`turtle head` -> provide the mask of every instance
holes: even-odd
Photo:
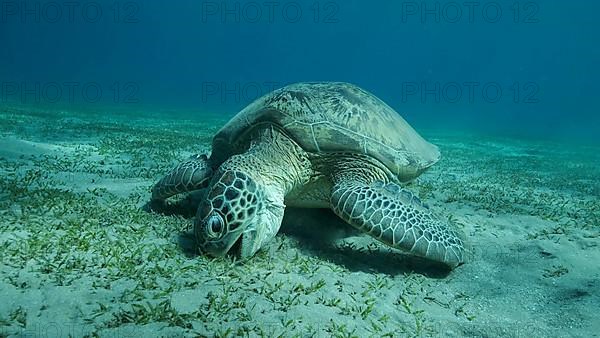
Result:
[[[205,200],[200,205],[196,217],[194,228],[196,239],[201,252],[218,257],[223,256],[230,252],[243,259],[250,257],[256,253],[264,244],[274,237],[280,226],[280,219],[273,217],[273,210],[269,210],[268,205],[265,200],[265,189],[259,186],[256,181],[243,172],[237,171],[225,171],[214,183],[210,189]]]

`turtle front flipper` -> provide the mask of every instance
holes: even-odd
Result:
[[[162,201],[177,194],[201,189],[207,186],[213,172],[210,161],[205,154],[199,154],[191,157],[178,165],[173,169],[157,183],[154,186],[152,190],[152,201]]]
[[[444,263],[453,268],[463,262],[465,249],[459,233],[434,215],[425,204],[410,192],[393,183],[384,184],[380,181],[375,181],[371,184],[348,177],[336,182],[332,190],[331,201],[333,211],[340,217],[353,226],[386,244],[425,258]]]

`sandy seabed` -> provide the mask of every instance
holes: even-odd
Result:
[[[212,259],[197,255],[189,232],[193,210],[167,215],[145,212],[143,206],[149,199],[151,185],[179,161],[195,153],[208,151],[212,134],[227,120],[223,117],[177,118],[165,114],[105,113],[77,113],[0,106],[0,337],[178,337],[182,336],[353,337],[598,337],[600,329],[600,147],[439,132],[422,132],[426,138],[440,147],[444,159],[408,187],[442,217],[446,217],[464,232],[469,244],[469,261],[452,271],[389,249],[350,228],[329,211],[287,209],[282,230],[272,243],[250,260]]]

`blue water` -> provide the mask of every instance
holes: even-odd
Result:
[[[354,83],[374,93],[399,111],[411,123],[421,128],[471,130],[512,135],[597,142],[600,122],[597,94],[599,90],[600,31],[597,20],[600,3],[589,1],[549,2],[509,1],[456,2],[448,1],[264,1],[116,1],[95,2],[3,1],[0,8],[0,60],[1,100],[5,103],[52,105],[64,107],[99,106],[141,110],[193,111],[197,114],[233,114],[260,95],[289,83],[303,81],[345,81]]]

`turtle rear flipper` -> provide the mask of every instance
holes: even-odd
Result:
[[[181,163],[174,168],[155,185],[152,190],[152,201],[163,201],[168,198],[177,194],[206,188],[209,182],[213,172],[209,158],[204,154],[199,154],[191,157],[187,160]]]
[[[393,183],[384,184],[380,181],[376,181],[370,184],[350,176],[345,179],[340,180],[334,185],[331,198],[332,210],[340,217],[353,226],[365,232],[386,244],[422,257],[443,263],[453,268],[464,262],[464,254],[465,250],[463,242],[458,233],[447,224],[436,217],[418,198],[408,191]]]

